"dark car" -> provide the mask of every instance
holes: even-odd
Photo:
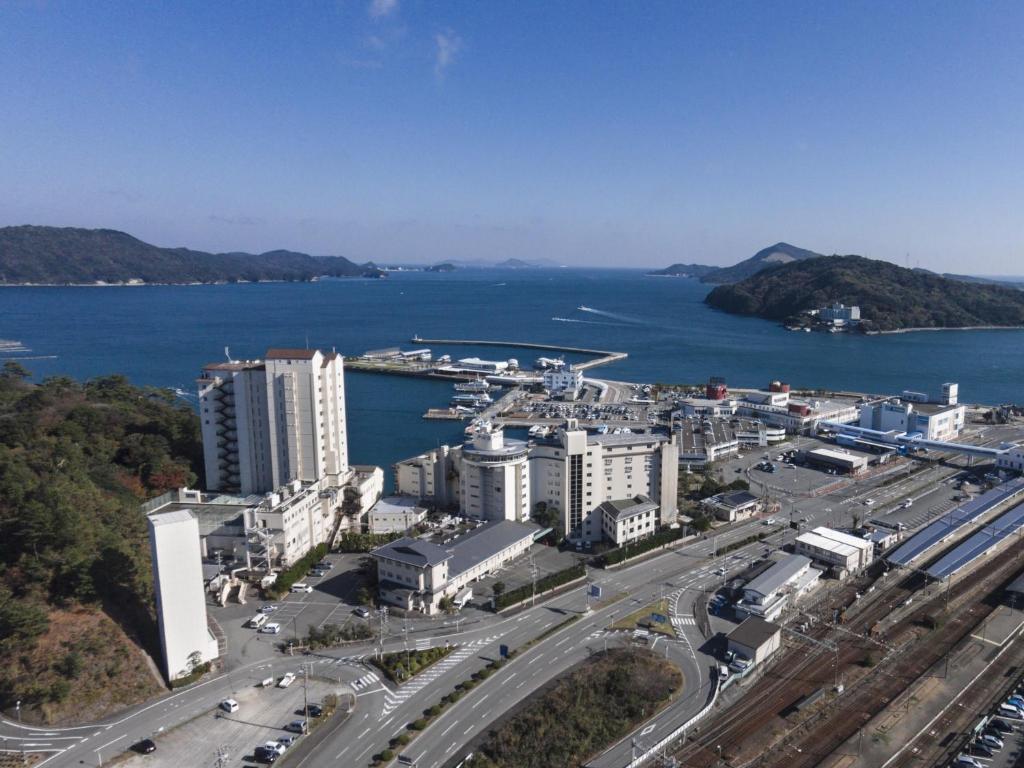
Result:
[[[971,755],[989,758],[993,758],[994,754],[993,750],[983,742],[977,741],[970,745],[969,751]]]
[[[323,713],[323,709],[320,705],[316,704],[310,704],[308,707],[308,715],[311,717],[320,717]]]
[[[278,752],[261,745],[254,750],[254,757],[256,761],[270,764],[275,762],[279,756]]]
[[[132,750],[140,754],[152,754],[156,749],[156,743],[151,739],[146,738],[138,742],[131,747]]]
[[[1013,731],[1013,727],[1008,723],[995,717],[989,724],[989,727],[1002,733],[1010,733]]]

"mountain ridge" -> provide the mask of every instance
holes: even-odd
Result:
[[[211,253],[182,247],[168,248],[152,245],[120,230],[28,225],[0,227],[0,285],[58,284],[65,285],[148,283],[172,284],[275,281],[310,281],[322,277],[381,277],[385,274],[370,264],[360,265],[342,256],[318,256],[282,249],[256,254],[241,252]]]

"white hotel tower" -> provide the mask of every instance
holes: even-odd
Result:
[[[459,492],[461,511],[468,516],[488,521],[511,520],[522,521],[530,517],[530,489],[528,464],[529,450],[526,442],[517,440],[505,440],[503,431],[481,431],[462,448],[462,464]]]
[[[235,491],[244,495],[269,492],[294,480],[313,482],[326,478],[331,485],[344,485],[348,472],[343,363],[341,355],[305,349],[269,349],[263,361],[233,361],[207,365],[198,381],[201,423],[207,488],[212,491]]]

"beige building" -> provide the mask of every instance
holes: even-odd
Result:
[[[861,570],[871,563],[874,557],[874,545],[869,541],[838,531],[823,527],[817,527],[811,531],[799,535],[795,542],[795,552],[827,566],[841,569],[851,573]]]
[[[418,506],[416,498],[408,496],[389,496],[381,499],[371,508],[368,514],[368,526],[371,533],[378,534],[408,531],[411,528],[423,522],[426,518],[427,512],[425,508]]]
[[[737,627],[728,634],[726,638],[728,650],[751,661],[755,666],[764,662],[781,647],[781,627],[758,617],[751,616],[746,619]]]
[[[600,541],[603,531],[602,515],[596,510],[605,501],[645,495],[656,503],[660,511],[658,525],[674,522],[677,513],[678,453],[676,440],[664,434],[646,433],[591,435],[577,427],[575,420],[570,420],[566,428],[560,429],[552,439],[537,443],[530,453],[530,504],[544,502],[560,510],[562,517],[562,535],[575,540]]]
[[[657,530],[658,520],[658,505],[642,494],[629,499],[604,501],[598,508],[601,517],[603,537],[618,547],[654,534]]]
[[[525,441],[506,439],[502,430],[479,432],[462,447],[459,477],[459,495],[461,512],[468,517],[486,521],[513,520],[522,521],[530,518],[529,449]]]
[[[379,597],[381,601],[401,608],[432,614],[438,611],[441,599],[454,597],[473,583],[527,553],[539,529],[534,525],[505,520],[486,523],[442,546],[425,540],[405,537],[373,550],[371,554],[378,566]]]
[[[235,491],[244,494],[269,492],[296,479],[309,484],[326,478],[332,485],[343,485],[348,477],[343,361],[340,354],[301,349],[269,349],[264,360],[216,363],[206,366],[198,381],[200,418],[208,490]]]

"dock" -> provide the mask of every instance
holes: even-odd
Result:
[[[587,370],[591,368],[616,362],[628,358],[627,353],[542,343],[499,340],[434,339],[428,339],[415,336],[409,342],[417,344],[454,345],[508,347],[590,355],[595,355],[595,359],[574,364],[574,368],[581,370]]]

